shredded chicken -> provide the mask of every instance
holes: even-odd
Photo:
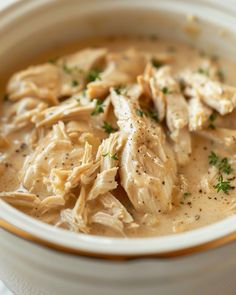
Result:
[[[154,46],[154,41],[149,40],[152,50],[137,49],[144,47],[147,40],[142,45],[122,51],[119,46],[114,51],[107,48],[89,48],[51,60],[40,65],[34,65],[13,74],[7,85],[5,100],[1,105],[0,130],[0,199],[33,217],[53,225],[79,233],[126,237],[131,237],[180,232],[206,224],[206,218],[200,221],[200,215],[208,211],[213,221],[225,216],[235,213],[235,198],[236,174],[235,153],[236,132],[233,124],[236,101],[236,88],[224,84],[223,73],[216,58],[200,58],[199,53],[193,67],[188,60],[182,66],[179,60],[179,49],[168,45],[166,51]],[[220,205],[224,210],[218,214]]]
[[[115,53],[107,55],[107,66],[104,71],[100,75],[100,79],[96,81],[89,83],[87,93],[90,98],[103,97],[108,94],[110,87],[125,85],[130,83],[135,82],[137,76],[143,72],[145,65],[145,60],[146,62],[145,56],[141,54],[135,50],[131,49],[127,51],[122,53]]]
[[[121,183],[127,193],[130,200],[136,209],[141,211],[155,213],[160,209],[167,211],[171,208],[172,192],[176,177],[176,164],[171,149],[167,143],[161,127],[142,116],[138,116],[137,112],[140,108],[138,101],[126,96],[117,94],[115,90],[112,90],[112,100],[120,129],[127,135],[127,142],[121,155],[120,164],[121,168],[120,171]]]
[[[207,105],[218,112],[222,115],[225,115],[233,111],[236,105],[236,88],[223,84],[220,82],[212,80],[208,75],[201,73],[197,72],[193,72],[189,70],[186,70],[180,75],[182,83],[186,86],[185,93],[189,96],[197,96]]]
[[[60,97],[70,96],[78,92],[85,84],[88,73],[92,68],[97,66],[105,57],[106,53],[106,49],[85,49],[74,54],[61,58],[54,64],[45,64],[37,66],[31,66],[26,70],[19,72],[12,76],[8,84],[7,89],[9,95],[9,99],[13,101],[17,101],[25,97],[33,97],[48,102],[53,105],[58,104]],[[72,82],[76,80],[76,84]]]

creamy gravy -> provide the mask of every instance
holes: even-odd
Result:
[[[192,153],[187,164],[182,167],[179,164],[177,175],[185,178],[186,187],[181,192],[177,190],[172,202],[174,207],[168,212],[157,211],[155,217],[155,222],[149,220],[146,222],[141,213],[137,213],[129,201],[125,192],[119,184],[118,188],[112,193],[120,199],[134,218],[134,221],[141,225],[138,227],[132,227],[125,230],[125,235],[130,236],[149,236],[166,235],[196,228],[213,223],[234,214],[236,209],[236,195],[234,187],[236,183],[233,176],[236,172],[236,170],[230,175],[230,184],[232,188],[226,193],[222,191],[218,192],[215,188],[206,189],[202,182],[209,177],[211,166],[209,163],[209,156],[212,151],[220,158],[234,159],[236,148],[236,143],[229,149],[228,149],[212,140],[203,137],[191,132],[192,144]],[[133,47],[139,50],[146,51],[153,53],[165,53],[173,55],[174,59],[171,63],[175,73],[186,68],[195,70],[203,60],[203,55],[193,48],[178,43],[160,40],[154,37],[150,38],[127,38],[123,37],[117,38],[110,37],[110,38],[88,40],[61,48],[57,48],[40,56],[35,60],[29,62],[29,65],[43,63],[47,62],[50,58],[65,55],[77,51],[86,47],[105,47],[112,51],[118,51]],[[11,192],[17,190],[21,185],[21,179],[20,172],[28,156],[33,151],[26,143],[34,125],[30,125],[7,135],[8,141],[12,143],[5,149],[1,148],[0,167],[0,192]],[[236,81],[235,64],[220,57],[218,62],[218,66],[224,73],[225,82],[230,85],[236,85]],[[231,114],[224,116],[218,115],[213,124],[217,127],[222,127],[236,129],[235,110]],[[56,210],[49,214],[46,214],[42,217],[36,215],[35,210],[29,210],[27,207],[15,206],[21,210],[44,221],[54,224],[58,222],[59,211]],[[90,229],[89,233],[103,235],[118,235],[115,231],[95,223]],[[7,101],[1,104],[1,133],[5,132],[5,126],[6,116],[9,116],[9,108],[13,102]],[[74,207],[75,199],[65,204],[70,208]],[[1,87],[2,96],[4,96],[6,86],[5,81]],[[43,189],[36,193],[43,200]],[[230,163],[234,170],[234,163]],[[180,179],[179,187],[182,185]]]

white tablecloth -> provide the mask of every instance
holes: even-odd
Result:
[[[13,295],[13,293],[9,291],[6,287],[2,282],[1,280],[0,282],[0,295]]]

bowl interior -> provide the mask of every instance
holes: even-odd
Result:
[[[54,1],[50,0],[34,1],[25,0],[17,3],[0,13],[1,39],[0,56],[1,62],[0,75],[4,74],[19,68],[31,59],[46,50],[73,41],[94,36],[121,35],[137,35],[145,36],[156,35],[160,37],[185,42],[201,49],[213,52],[221,56],[234,57],[236,41],[236,10],[228,5],[221,6],[220,1],[199,1],[145,0],[128,1],[118,0],[111,1],[105,0],[77,0],[71,1],[69,6],[67,0],[60,0]],[[236,217],[234,216],[212,225],[189,232],[171,236],[140,239],[123,239],[96,237],[73,233],[44,224],[29,217],[0,201],[0,218],[24,230],[45,240],[58,243],[58,244],[90,252],[119,254],[128,255],[162,253],[190,247],[209,242],[232,233],[236,231]],[[191,15],[195,15],[197,19],[194,25],[188,22]],[[195,34],[188,34],[188,26],[193,26]]]

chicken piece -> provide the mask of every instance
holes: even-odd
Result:
[[[114,197],[111,193],[107,193],[107,194],[100,196],[99,201],[103,206],[105,210],[105,212],[103,211],[99,211],[92,215],[91,218],[91,222],[99,224],[109,228],[114,231],[116,231],[122,235],[124,237],[124,233],[125,225],[129,224],[129,225],[133,223],[134,222],[133,218],[123,205],[122,205],[118,199]]]
[[[62,67],[66,65],[68,71],[79,70],[87,74],[91,69],[103,66],[107,53],[107,49],[105,48],[89,48],[82,50],[70,55],[65,56],[61,58],[57,61],[57,65],[58,65]]]
[[[101,172],[98,174],[91,190],[88,195],[88,199],[89,201],[92,200],[105,193],[108,191],[111,191],[117,188],[118,185],[116,181],[115,182],[115,177],[117,173],[118,169],[118,167],[115,167],[108,170],[105,170]]]
[[[151,63],[148,63],[145,69],[144,75],[137,78],[139,84],[142,88],[143,93],[152,99],[156,108],[158,116],[158,120],[161,122],[165,118],[166,108],[166,101],[164,93],[163,93],[158,84],[159,77],[156,76],[157,71]]]
[[[100,195],[102,195],[115,189],[118,185],[115,179],[118,169],[118,154],[120,150],[124,144],[124,138],[121,134],[117,132],[117,133],[110,134],[109,138],[105,139],[102,143],[98,150],[97,155],[97,159],[101,158],[100,169],[100,173],[98,174],[88,195],[88,200],[92,200],[96,199]]]
[[[0,199],[1,199],[15,207],[25,207],[31,209],[32,209],[39,205],[41,201],[40,200],[37,196],[36,194],[32,194],[27,192],[20,192],[17,191],[13,192],[0,192]]]
[[[68,176],[68,172],[72,171],[74,167],[80,166],[84,151],[84,147],[77,144],[72,143],[66,131],[63,123],[59,122],[58,124],[53,126],[53,130],[40,142],[35,150],[27,159],[20,173],[22,182],[25,188],[29,190],[32,193],[37,193],[41,191],[42,196],[61,195],[62,197],[66,193],[64,186]]]
[[[38,129],[33,129],[26,137],[26,142],[29,147],[33,150],[36,148],[39,143],[40,142],[41,142],[48,133],[49,131],[43,128],[36,128]]]
[[[215,190],[214,185],[216,184],[219,177],[219,173],[218,169],[214,166],[211,166],[208,170],[207,174],[202,176],[201,179],[200,184],[200,188],[204,190],[206,193],[215,192]]]
[[[86,188],[94,181],[99,170],[100,164],[100,160],[96,160],[94,161],[92,153],[92,145],[86,144],[81,166],[92,163],[91,167],[82,175],[78,175],[81,183],[81,187],[79,196],[77,200],[73,209],[66,209],[61,212],[61,219],[57,225],[60,226],[65,226],[71,230],[76,232],[80,232],[89,233],[89,227],[88,223],[90,206],[88,206],[87,201],[87,193]],[[77,174],[73,179],[73,173],[70,180],[67,182],[66,187],[73,187],[73,182],[78,180]]]
[[[9,107],[7,119],[8,124],[6,125],[5,132],[8,133],[14,132],[26,127],[31,127],[33,126],[32,122],[32,118],[39,113],[45,110],[48,106],[48,104],[37,99],[29,98],[24,98],[17,102],[15,103]]]
[[[160,126],[149,119],[142,115],[138,101],[126,96],[117,94],[113,89],[111,95],[115,113],[118,119],[118,125],[127,138],[127,140],[119,159],[120,173],[121,183],[127,193],[129,198],[136,210],[143,212],[157,213],[160,210],[167,211],[171,208],[172,194],[173,189],[176,179],[176,165],[173,153],[165,138],[164,134]]]
[[[172,75],[170,66],[162,66],[157,70],[152,64],[148,64],[145,70],[144,77],[149,84],[150,92],[156,109],[158,114],[158,120],[161,121],[166,117],[167,125],[170,131],[170,136],[174,142],[175,147],[174,147],[177,157],[179,164],[184,165],[186,164],[189,158],[189,154],[191,153],[191,141],[190,134],[187,134],[187,130],[186,127],[189,121],[188,116],[188,105],[185,99],[181,93],[179,85]],[[142,78],[139,77],[138,80],[144,91],[145,91],[143,84]],[[184,135],[184,139],[180,138],[183,133]],[[186,130],[182,131],[183,127]],[[147,88],[147,84],[145,87]]]
[[[31,97],[40,99],[54,105],[58,104],[58,101],[61,97],[70,96],[80,91],[85,85],[88,72],[95,66],[100,63],[106,54],[106,49],[87,49],[78,52],[72,55],[66,56],[58,60],[57,64],[44,64],[30,67],[13,75],[9,81],[7,88],[7,92],[10,100],[17,101],[25,97]]]
[[[210,116],[212,112],[210,108],[203,104],[199,98],[200,97],[193,97],[189,99],[188,103],[189,123],[189,129],[190,131],[194,131],[202,129],[208,121]]]
[[[97,80],[88,84],[87,89],[87,94],[89,98],[100,98],[105,97],[109,93],[109,89],[115,86],[126,85],[130,83],[135,82],[137,76],[143,72],[145,66],[146,60],[145,56],[135,50],[131,49],[120,53],[112,53],[107,56],[107,66],[105,70],[100,75],[100,80]]]
[[[215,129],[206,129],[198,131],[197,134],[198,134],[218,144],[227,148],[236,148],[236,130],[229,129],[223,128],[217,128]]]
[[[176,154],[177,160],[180,165],[183,166],[188,163],[189,160],[192,152],[191,141],[191,136],[186,126],[183,128],[178,130],[178,129],[174,131],[170,134],[171,139],[174,141],[174,150]]]
[[[167,125],[170,131],[170,136],[174,143],[174,150],[175,150],[178,162],[180,165],[184,165],[188,162],[191,151],[191,138],[189,133],[187,129],[188,121],[188,105],[185,99],[181,93],[179,85],[176,81],[172,76],[171,69],[169,66],[165,66],[155,72],[155,83],[156,87],[159,92],[159,101],[165,102],[166,106],[166,119]],[[160,114],[160,107],[159,112]]]
[[[155,78],[156,88],[158,92],[162,97],[162,101],[166,100],[166,119],[168,127],[172,133],[175,129],[180,129],[184,127],[188,124],[188,106],[186,100],[180,92],[179,84],[175,80],[172,76],[171,69],[169,66],[165,66],[155,72]]]
[[[156,108],[158,115],[158,119],[161,123],[165,117],[166,108],[166,104],[165,97],[162,91],[162,88],[166,86],[161,87],[158,83],[159,78],[164,79],[158,75],[161,74],[162,77],[162,70],[159,73],[156,69],[169,68],[164,65],[171,63],[173,60],[173,56],[168,54],[160,55],[161,54],[154,56],[149,56],[150,62],[148,62],[145,68],[144,74],[137,77],[137,80],[142,89],[142,93],[146,96],[152,99]]]
[[[50,126],[58,122],[59,121],[65,121],[78,120],[85,121],[89,120],[94,109],[96,105],[96,101],[93,101],[86,105],[80,105],[76,99],[70,99],[70,100],[63,103],[57,106],[51,107],[44,110],[35,115],[32,120],[36,125],[36,127]]]
[[[59,196],[50,196],[42,200],[37,208],[36,212],[37,216],[41,216],[40,217],[46,213],[47,213],[52,210],[58,209],[62,209],[65,205],[65,201],[63,197]]]
[[[6,136],[0,133],[0,150],[3,150],[7,148],[8,146],[9,148],[9,141]]]
[[[85,182],[81,179],[82,186],[81,188],[80,195],[73,209],[66,209],[64,213],[62,213],[61,222],[65,224],[70,228],[72,228],[77,231],[88,232],[89,230],[89,223],[93,222],[96,223],[102,223],[107,227],[105,220],[99,218],[104,215],[106,217],[110,220],[112,219],[114,224],[109,225],[113,230],[117,231],[117,224],[120,224],[120,231],[123,230],[123,224],[118,218],[120,215],[113,216],[114,210],[119,211],[122,206],[118,200],[113,196],[109,192],[117,187],[117,183],[115,180],[118,168],[117,166],[118,162],[116,158],[112,157],[112,155],[117,155],[122,146],[124,141],[122,137],[119,133],[114,133],[109,136],[109,138],[105,139],[99,147],[95,161],[93,162],[96,169],[96,173],[93,173],[94,177],[90,177],[90,179]],[[84,157],[85,161],[83,159],[82,163],[86,164],[87,159],[91,159],[91,150],[88,150]],[[101,208],[95,205],[98,199],[103,207]],[[124,207],[122,213],[125,213],[124,218],[128,216],[128,211],[127,214]],[[99,166],[94,164],[99,162]],[[126,218],[126,222],[130,221]],[[105,202],[102,202],[103,198]]]
[[[37,98],[44,101],[54,104],[58,104],[58,97],[60,96],[62,80],[61,74],[59,69],[57,66],[49,64],[42,64],[44,65],[32,66],[25,70],[18,72],[12,76],[8,83],[7,88],[7,92],[11,101],[17,101],[25,97],[30,97]]]
[[[61,96],[70,96],[73,94],[77,93],[87,85],[89,73],[94,69],[103,68],[105,62],[105,58],[107,53],[107,49],[103,48],[88,48],[67,56],[62,57],[57,61],[57,65],[62,68],[63,72],[63,77],[62,92]]]
[[[226,85],[214,80],[210,79],[207,75],[196,72],[193,72],[189,70],[185,70],[180,76],[182,82],[186,87],[185,94],[191,97],[193,96],[197,96],[206,104],[218,112],[222,115],[228,114],[228,113],[232,112],[236,105],[236,88]]]
[[[182,95],[178,93],[172,93],[168,94],[167,92],[166,97],[167,109],[166,113],[166,117],[167,125],[170,131],[173,132],[177,130],[179,130],[187,126],[188,122],[188,106],[186,101]]]
[[[198,72],[204,75],[207,75],[210,79],[223,82],[222,81],[222,74],[220,70],[219,65],[216,59],[212,58],[204,58],[201,65],[198,69]]]

